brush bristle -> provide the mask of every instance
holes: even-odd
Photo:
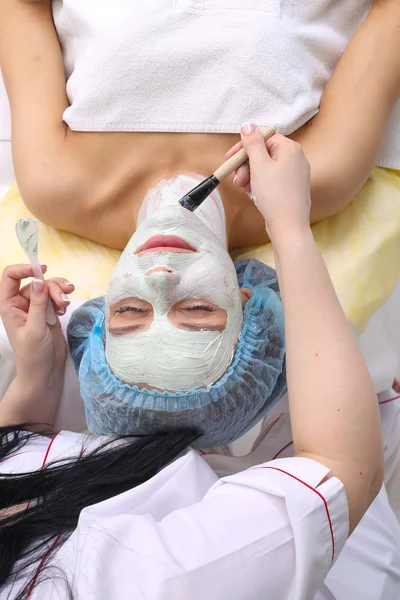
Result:
[[[215,176],[216,175],[212,175],[206,179],[198,185],[181,199],[179,202],[182,207],[192,212],[194,212],[207,197],[216,189],[220,182]]]

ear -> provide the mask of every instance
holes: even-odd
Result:
[[[246,288],[242,288],[240,289],[242,304],[242,309],[244,309],[244,307],[247,302],[251,297],[252,296],[252,292],[248,289]]]

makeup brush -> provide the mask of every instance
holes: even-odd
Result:
[[[248,159],[246,151],[242,148],[219,167],[215,172],[194,188],[179,200],[181,206],[192,212],[196,210],[200,205],[218,186],[225,179],[231,174]],[[276,133],[275,127],[268,127],[260,131],[266,141]]]

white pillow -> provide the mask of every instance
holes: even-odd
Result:
[[[2,77],[0,71],[0,200],[5,194],[15,179],[12,162],[11,145],[11,118],[8,100]]]

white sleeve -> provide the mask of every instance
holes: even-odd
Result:
[[[151,600],[259,600],[266,597],[275,600],[309,600],[313,598],[347,539],[348,531],[348,510],[344,487],[338,479],[332,478],[321,484],[329,470],[310,459],[291,458],[273,461],[220,480],[212,486],[199,503],[167,513],[159,522],[148,512],[122,515],[112,511],[100,519],[91,517],[90,512],[82,511],[69,556],[74,557],[73,578],[79,598],[105,600],[114,597],[120,600],[142,599]]]

